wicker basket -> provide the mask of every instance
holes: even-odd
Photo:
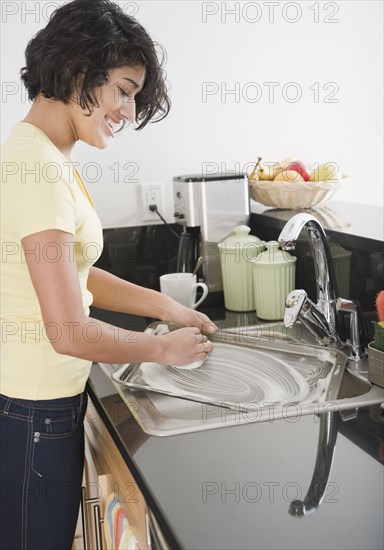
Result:
[[[339,188],[351,179],[344,175],[341,181],[335,182],[322,181],[320,182],[296,182],[274,181],[263,181],[259,180],[250,182],[250,195],[252,199],[266,206],[284,209],[303,209],[321,205],[332,199]]]
[[[368,346],[368,375],[369,379],[372,383],[377,385],[384,388],[384,352],[373,347],[371,342]]]

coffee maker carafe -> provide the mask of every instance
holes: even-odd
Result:
[[[181,235],[177,263],[177,271],[184,272],[192,271],[199,256],[203,257],[201,276],[211,292],[223,290],[219,251],[217,244],[226,237],[236,226],[248,223],[250,209],[249,202],[249,186],[247,176],[241,173],[220,173],[218,174],[197,174],[178,176],[173,178],[175,213],[175,222],[183,225],[183,231]]]

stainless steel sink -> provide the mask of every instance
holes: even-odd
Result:
[[[259,325],[222,330],[212,339],[215,343],[215,351],[202,369],[187,371],[149,363],[125,365],[101,365],[110,376],[119,393],[144,431],[152,435],[165,436],[257,422],[284,419],[290,422],[297,421],[301,416],[336,411],[355,411],[360,407],[384,402],[384,390],[370,383],[366,376],[367,364],[364,360],[351,365],[342,351],[313,345],[312,337],[301,325],[286,329],[282,323]]]
[[[350,399],[366,395],[370,392],[373,387],[369,380],[353,374],[349,371],[347,369],[344,373],[338,397],[339,400],[344,399]]]

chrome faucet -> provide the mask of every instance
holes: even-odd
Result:
[[[360,305],[355,300],[346,300],[338,297],[337,284],[330,251],[325,232],[319,221],[314,217],[305,213],[299,213],[291,218],[283,228],[278,239],[280,245],[283,250],[290,250],[295,249],[297,239],[302,229],[306,229],[313,257],[317,290],[317,304],[313,303],[308,297],[305,290],[293,290],[287,295],[284,319],[284,325],[291,328],[299,317],[301,321],[314,336],[319,344],[325,345],[335,344],[339,347],[345,346],[342,312],[350,313],[350,326],[349,359],[357,361],[367,356],[360,337],[366,330],[364,319]]]
[[[342,343],[342,337],[338,311],[336,304],[338,296],[337,285],[329,247],[324,230],[317,218],[305,213],[299,213],[291,218],[283,228],[278,239],[280,245],[283,250],[293,250],[296,246],[296,241],[302,229],[306,228],[313,257],[317,289],[317,304],[311,301],[304,290],[294,290],[287,295],[284,319],[285,327],[291,327],[300,316],[302,322],[315,337],[320,344],[327,345],[333,342]]]
[[[289,509],[289,514],[295,517],[303,517],[316,511],[324,499],[330,475],[334,455],[338,429],[338,416],[336,411],[328,411],[320,415],[318,446],[314,472],[307,494],[303,500],[295,500],[291,502]]]

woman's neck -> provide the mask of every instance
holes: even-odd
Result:
[[[71,120],[70,113],[70,106],[60,101],[51,100],[39,95],[33,103],[29,112],[22,122],[29,123],[37,127],[45,133],[54,144],[70,162],[71,159],[71,153],[74,145],[78,139],[76,135],[74,126]]]

